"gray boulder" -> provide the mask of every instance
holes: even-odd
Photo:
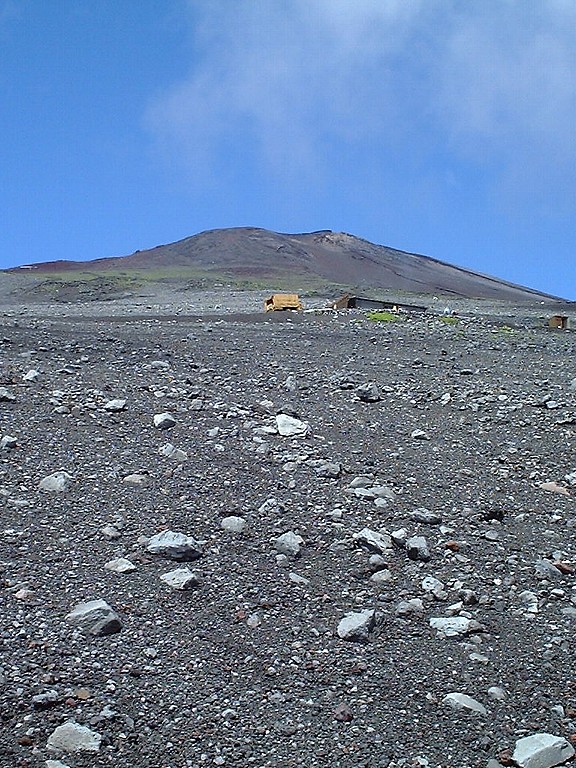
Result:
[[[148,542],[147,549],[151,554],[159,555],[177,561],[190,561],[198,559],[202,554],[202,545],[192,537],[178,532],[168,531],[164,531],[151,537]]]
[[[75,625],[86,634],[94,636],[103,636],[119,632],[122,628],[122,624],[119,617],[111,607],[103,599],[98,599],[79,604],[66,616],[66,620]]]
[[[514,761],[522,768],[552,768],[563,763],[575,755],[575,750],[565,738],[545,733],[538,733],[520,739],[516,742],[513,757]]]

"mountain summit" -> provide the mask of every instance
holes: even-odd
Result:
[[[236,279],[273,280],[278,283],[297,280],[301,283],[321,281],[348,287],[354,290],[385,289],[423,294],[435,294],[508,300],[547,300],[559,298],[539,291],[446,263],[437,259],[375,244],[350,234],[327,230],[297,234],[284,234],[258,228],[244,227],[208,230],[173,243],[139,251],[127,256],[107,258],[86,262],[61,261],[32,265],[27,268],[35,272],[54,272],[75,270],[106,271],[120,268],[124,270],[167,270],[189,268],[198,275],[232,281]]]

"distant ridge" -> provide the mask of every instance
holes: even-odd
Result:
[[[435,258],[407,252],[376,244],[350,234],[328,230],[296,234],[284,234],[258,228],[242,227],[209,230],[181,240],[124,256],[98,259],[86,262],[72,261],[56,261],[24,266],[9,271],[23,270],[44,274],[78,270],[104,273],[111,270],[168,270],[176,268],[189,268],[200,274],[223,279],[245,279],[285,281],[321,280],[359,290],[385,289],[423,294],[452,295],[456,297],[527,301],[565,301],[558,297],[447,263]]]

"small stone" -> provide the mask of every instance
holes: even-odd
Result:
[[[281,535],[275,539],[274,544],[277,551],[285,555],[295,557],[299,556],[301,552],[301,546],[305,543],[302,537],[292,531],[290,531]]]
[[[379,402],[381,398],[380,392],[378,386],[373,382],[369,382],[359,386],[356,391],[357,396],[362,402],[371,403]]]
[[[376,623],[376,617],[374,609],[367,609],[363,611],[347,613],[338,624],[337,633],[341,639],[352,642],[367,642],[370,634]]]
[[[200,580],[197,574],[191,571],[186,566],[161,575],[159,579],[172,588],[178,590],[190,590],[198,587],[200,583]]]
[[[516,742],[513,757],[514,761],[522,768],[552,768],[565,762],[575,754],[575,750],[565,738],[545,733],[538,733],[520,739]]]
[[[118,412],[123,411],[126,407],[126,399],[112,399],[105,403],[103,407],[106,410],[110,412]]]
[[[430,438],[428,434],[424,431],[420,429],[416,429],[411,432],[410,436],[412,439],[421,440],[429,440]]]
[[[351,722],[353,719],[353,714],[348,704],[344,703],[339,703],[334,711],[334,719],[340,722]]]
[[[52,751],[75,752],[97,752],[99,751],[102,738],[99,734],[71,720],[56,728],[49,737],[47,743],[47,748]]]
[[[431,558],[426,539],[421,536],[415,536],[406,540],[406,549],[409,559],[416,560],[427,561]]]
[[[68,765],[58,760],[46,760],[45,763],[45,768],[71,768]]]
[[[188,456],[186,452],[182,450],[177,448],[173,445],[171,443],[167,443],[158,450],[158,454],[165,456],[174,460],[181,463],[187,460]]]
[[[0,443],[0,450],[11,450],[17,448],[17,438],[7,435],[6,435],[1,438]]]
[[[369,550],[381,555],[388,553],[392,548],[392,538],[386,533],[381,533],[368,528],[364,528],[358,533],[353,535],[354,540],[359,544],[366,547]]]
[[[245,529],[247,525],[247,521],[243,518],[239,516],[227,516],[222,519],[220,523],[221,528],[229,532],[236,533],[242,533]]]
[[[334,462],[329,462],[327,461],[322,463],[315,467],[315,472],[318,476],[328,478],[336,478],[340,477],[342,470],[341,464]]]
[[[40,377],[40,372],[34,369],[30,369],[27,373],[22,376],[23,380],[27,382],[33,382],[38,379],[39,375]]]
[[[429,620],[430,627],[437,630],[437,636],[453,637],[461,635],[465,635],[481,629],[481,625],[477,622],[466,617],[454,616],[449,617],[434,617]]]
[[[506,697],[506,694],[504,689],[500,687],[496,686],[491,686],[487,692],[489,696],[493,699],[497,701],[504,701]]]
[[[153,419],[154,425],[157,429],[163,430],[171,428],[177,424],[176,420],[172,414],[167,412],[162,413],[154,415]]]
[[[457,710],[467,710],[485,715],[487,712],[486,708],[478,701],[468,695],[456,692],[448,693],[443,699],[442,702]]]
[[[148,474],[138,473],[131,473],[123,478],[123,484],[129,485],[137,487],[141,487],[146,486],[150,484],[151,480],[150,476]]]
[[[70,474],[64,471],[57,471],[45,477],[40,481],[38,486],[40,490],[51,492],[63,492],[67,490],[73,478]]]
[[[539,487],[543,490],[569,496],[570,492],[564,487],[555,482],[546,482],[540,484]]]
[[[109,605],[103,599],[99,599],[79,604],[66,616],[66,620],[76,625],[86,634],[97,636],[104,636],[122,631],[122,625],[119,617]]]
[[[129,560],[125,558],[117,558],[109,561],[104,564],[104,568],[113,572],[120,573],[127,573],[132,572],[136,570],[136,566]]]
[[[423,615],[424,611],[424,608],[422,600],[418,598],[414,598],[409,600],[399,602],[395,609],[395,615],[401,617],[406,617],[414,615],[419,616]]]
[[[421,585],[423,590],[430,593],[435,596],[438,600],[446,597],[446,593],[444,590],[444,585],[441,581],[436,578],[432,576],[427,576],[422,580]]]
[[[429,525],[436,525],[442,523],[442,516],[425,508],[417,508],[408,514],[408,517],[413,521]]]
[[[192,537],[181,533],[167,530],[155,535],[150,538],[147,545],[147,550],[153,554],[163,556],[176,561],[190,561],[198,559],[202,554],[202,549],[201,544]]]
[[[276,426],[278,433],[282,436],[290,437],[293,436],[304,436],[308,433],[310,428],[308,423],[295,418],[289,415],[281,413],[276,416]]]
[[[535,570],[536,576],[540,579],[555,580],[561,578],[563,572],[553,564],[547,560],[538,560],[535,566]]]
[[[392,579],[392,572],[388,569],[383,569],[371,574],[370,581],[377,586],[380,586],[391,581]]]
[[[372,554],[369,559],[369,565],[370,569],[374,572],[384,569],[387,565],[387,560],[380,554]]]
[[[16,400],[16,396],[5,387],[0,387],[0,402],[13,402]]]
[[[57,691],[52,690],[32,697],[32,704],[34,709],[41,710],[48,709],[55,706],[61,702],[61,698]]]
[[[115,540],[120,538],[121,534],[120,530],[116,526],[109,524],[104,527],[101,531],[106,538],[110,540]]]

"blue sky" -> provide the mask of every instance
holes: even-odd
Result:
[[[348,232],[381,244],[420,253],[576,300],[576,2],[572,0],[137,0],[0,0],[0,267],[57,259],[88,259],[126,254],[213,228],[253,225],[287,233],[326,229]]]

